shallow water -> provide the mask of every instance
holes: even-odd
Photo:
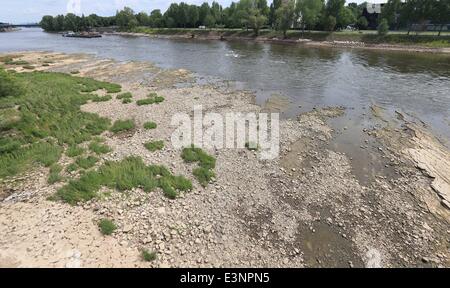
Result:
[[[184,68],[192,71],[208,80],[214,78],[233,81],[240,88],[256,91],[258,103],[262,104],[273,95],[282,95],[290,99],[291,104],[287,110],[283,112],[282,117],[294,117],[301,112],[308,111],[315,107],[334,106],[338,105],[347,108],[346,118],[334,122],[333,126],[338,132],[339,141],[334,143],[333,148],[359,158],[368,153],[359,149],[365,139],[362,130],[371,126],[370,106],[374,104],[386,109],[387,113],[393,115],[396,110],[423,121],[447,146],[450,140],[450,55],[439,55],[354,49],[312,48],[299,45],[286,45],[236,41],[226,42],[216,41],[153,39],[141,37],[107,36],[97,39],[64,38],[60,35],[44,33],[41,29],[32,28],[10,33],[0,33],[0,52],[9,52],[29,50],[42,50],[72,53],[89,53],[104,58],[110,58],[122,61],[134,60],[149,61],[166,68]]]

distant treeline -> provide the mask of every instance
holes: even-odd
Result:
[[[350,25],[359,29],[367,29],[368,22],[363,13],[366,3],[360,4],[352,3],[346,4],[346,0],[293,0],[276,0],[269,6],[266,0],[242,0],[232,3],[229,7],[223,8],[217,1],[211,4],[205,3],[199,6],[183,3],[173,3],[164,14],[159,10],[154,10],[149,14],[145,12],[135,13],[132,9],[127,7],[110,17],[102,17],[94,14],[87,16],[79,16],[72,14],[54,16],[44,16],[40,24],[45,31],[84,31],[97,27],[119,26],[123,30],[131,30],[138,26],[143,26],[155,28],[196,28],[203,26],[210,28],[236,28],[253,29],[257,36],[261,28],[272,28],[286,32],[289,28],[332,31],[345,28]],[[404,3],[400,0],[388,0],[377,20],[384,25],[388,25],[392,29],[407,28],[416,23],[423,23],[429,21],[442,27],[450,21],[450,0],[408,0]]]

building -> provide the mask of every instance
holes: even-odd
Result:
[[[370,3],[366,3],[366,4],[363,10],[362,15],[363,16],[367,19],[368,23],[368,28],[371,29],[377,29],[382,9],[382,7],[386,4],[382,3],[376,4]]]

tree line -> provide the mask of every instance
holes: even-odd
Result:
[[[136,27],[141,26],[156,28],[197,28],[201,26],[212,28],[237,28],[252,29],[257,36],[262,28],[278,29],[286,35],[287,30],[292,29],[333,31],[339,29],[343,29],[350,26],[360,29],[367,29],[368,21],[362,14],[367,3],[360,4],[352,3],[346,4],[346,0],[274,0],[269,6],[266,0],[240,0],[225,8],[217,2],[210,4],[205,2],[201,6],[184,3],[172,3],[164,14],[159,10],[154,10],[149,14],[145,12],[135,13],[132,9],[127,7],[110,17],[102,17],[95,14],[87,16],[79,16],[72,14],[53,16],[44,16],[40,23],[42,28],[47,31],[84,31],[98,27],[118,26],[123,30],[131,30]],[[450,0],[408,0],[404,3],[400,0],[388,0],[379,18],[379,24],[391,29],[410,28],[412,24],[423,23],[427,20],[442,27],[450,21]]]

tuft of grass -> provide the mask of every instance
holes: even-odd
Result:
[[[135,103],[139,106],[155,104],[158,104],[164,101],[165,99],[164,97],[160,96],[159,96],[155,93],[150,93],[148,96],[148,98],[139,100]]]
[[[142,259],[147,262],[151,262],[156,260],[157,258],[157,253],[153,251],[151,251],[151,252],[145,249],[143,251],[142,249],[141,255]]]
[[[145,125],[143,127],[148,130],[155,129],[157,128],[157,124],[153,122],[149,121],[151,122],[147,122],[143,124]]]
[[[148,151],[154,152],[158,150],[162,150],[164,147],[164,142],[161,140],[156,140],[158,141],[153,141],[145,143],[144,145]]]
[[[109,219],[102,219],[98,224],[100,231],[103,235],[111,235],[117,228],[117,227],[113,221]]]
[[[72,145],[67,148],[66,153],[67,156],[73,158],[73,157],[77,157],[83,154],[85,150],[83,148],[76,145]]]
[[[212,170],[214,169],[216,164],[216,160],[213,156],[209,155],[201,149],[197,148],[192,145],[191,147],[183,149],[181,157],[187,163],[191,163],[198,162],[200,166],[192,171],[194,175],[201,185],[205,187],[215,176],[215,174]]]
[[[126,99],[122,99],[122,104],[128,104],[133,102],[133,100],[129,98],[124,98]]]
[[[73,172],[77,171],[78,170],[78,166],[74,163],[71,163],[71,164],[67,166],[66,171],[70,173]]]
[[[62,181],[63,178],[60,175],[62,168],[61,166],[57,164],[53,164],[50,168],[50,173],[48,178],[48,182],[50,185],[58,182]]]
[[[116,96],[116,99],[129,99],[133,98],[132,94],[129,92],[125,92],[127,93],[123,93]]]
[[[94,167],[98,160],[98,158],[91,156],[87,156],[89,157],[83,157],[77,158],[76,162],[75,162],[80,168],[87,169]]]
[[[116,120],[113,125],[109,130],[115,134],[116,134],[120,132],[127,131],[131,130],[135,128],[135,124],[133,120]]]
[[[141,188],[148,193],[158,187],[162,189],[166,197],[170,198],[174,198],[178,196],[178,191],[188,191],[192,189],[192,183],[187,179],[181,176],[173,176],[165,167],[153,165],[147,166],[140,157],[129,157],[119,162],[108,161],[95,171],[88,171],[82,175],[79,179],[70,181],[69,183],[57,191],[53,198],[55,200],[61,200],[72,205],[89,200],[96,197],[99,189],[102,187],[107,187],[121,191],[127,191],[133,188]]]
[[[89,149],[93,152],[99,155],[101,154],[105,154],[111,152],[111,148],[108,146],[100,143],[96,141],[94,141],[89,145]]]
[[[92,97],[92,101],[95,102],[106,102],[112,99],[112,96],[110,95],[100,96],[96,95]]]

